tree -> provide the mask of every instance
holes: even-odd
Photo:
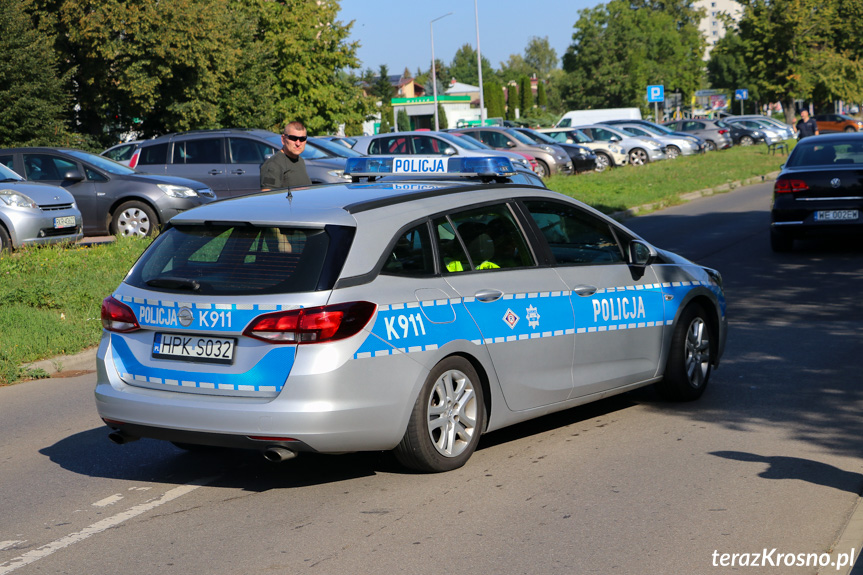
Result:
[[[825,102],[835,98],[856,101],[863,100],[863,66],[860,41],[856,33],[847,33],[849,23],[839,19],[860,11],[859,4],[842,0],[743,0],[744,12],[738,25],[742,46],[741,50],[748,65],[754,84],[765,99],[782,102],[787,122],[793,123],[795,118],[794,100],[813,98]]]
[[[14,0],[0,0],[0,127],[0,147],[10,147],[27,144],[36,145],[46,145],[60,141],[60,135],[65,134],[67,129],[65,118],[67,99],[63,83],[69,73],[61,74],[52,43],[37,31],[28,13],[21,10],[22,2]]]
[[[470,44],[465,44],[457,50],[449,70],[449,74],[460,82],[472,85],[478,85],[479,81],[479,75],[477,65],[477,53]],[[482,65],[483,81],[494,79],[496,74],[487,58],[482,57]]]
[[[542,38],[535,37],[530,38],[528,45],[525,50],[524,62],[531,71],[528,75],[536,74],[537,78],[547,79],[552,70],[556,69],[560,60],[555,49],[551,46],[547,36]]]
[[[545,85],[545,81],[539,80],[537,88],[537,96],[536,103],[541,109],[546,110],[548,106],[548,102]]]
[[[640,106],[646,111],[646,86],[653,84],[664,84],[667,90],[692,94],[702,83],[704,75],[702,57],[707,42],[696,25],[704,11],[692,9],[690,0],[654,0],[640,1],[612,0],[605,4],[580,11],[572,42],[563,58],[563,67],[567,76],[560,87],[565,107],[574,108],[592,108]]]
[[[392,131],[392,125],[390,120],[393,111],[392,107],[387,104],[385,104],[380,107],[381,121],[380,119],[379,133],[386,133]]]
[[[487,109],[487,118],[504,117],[505,112],[502,87],[494,80],[483,83],[483,99]]]
[[[441,130],[449,128],[449,126],[445,111],[443,105],[439,103],[438,106],[438,123]]]
[[[402,108],[398,110],[396,119],[397,131],[411,131],[411,126],[410,119],[406,111]]]
[[[520,106],[522,116],[527,116],[531,113],[534,106],[534,101],[530,77],[529,79],[527,76],[521,78],[519,89],[519,108]]]
[[[519,107],[518,91],[516,83],[511,83],[506,86],[506,111],[505,118],[508,120],[512,120],[516,119],[516,111]]]
[[[371,91],[373,95],[385,103],[388,103],[391,99],[393,95],[393,89],[389,79],[389,74],[387,65],[383,64],[379,67],[379,72],[374,83],[371,87]]]
[[[522,56],[517,54],[512,54],[506,63],[502,62],[497,76],[505,83],[513,81],[518,81],[521,77],[530,75],[534,72]]]

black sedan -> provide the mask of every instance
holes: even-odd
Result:
[[[573,173],[581,173],[595,170],[597,165],[597,158],[595,153],[588,147],[576,144],[563,143],[535,130],[527,128],[513,128],[517,131],[523,134],[538,144],[555,145],[565,150],[570,157],[573,165]]]
[[[720,121],[723,125],[729,129],[731,134],[732,140],[735,145],[748,146],[765,142],[766,138],[765,133],[761,130],[747,126],[741,123],[733,122]]]
[[[83,218],[84,236],[109,234],[146,237],[155,234],[161,225],[180,212],[216,200],[212,189],[197,181],[178,177],[144,174],[101,156],[78,150],[61,148],[22,148],[0,149],[0,163],[22,175],[27,180],[62,186],[72,194]]]
[[[811,137],[801,141],[795,146],[774,185],[770,235],[771,247],[776,252],[791,251],[795,239],[822,234],[863,234],[863,221],[859,218],[863,207],[863,133],[841,133]]]

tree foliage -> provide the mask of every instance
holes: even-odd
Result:
[[[504,117],[505,113],[505,107],[504,103],[503,90],[500,84],[493,80],[488,82],[484,81],[483,86],[483,98],[487,111],[487,118]]]
[[[547,79],[553,70],[557,68],[560,60],[555,49],[551,45],[547,36],[542,38],[534,36],[530,38],[527,46],[525,49],[524,62],[530,70],[529,76],[534,75],[539,78],[543,79]]]
[[[661,83],[667,90],[692,94],[703,81],[703,55],[706,43],[697,26],[703,12],[694,8],[692,0],[612,0],[595,8],[580,10],[572,42],[563,58],[563,67],[567,74],[562,89],[565,106],[572,108],[589,108],[638,106],[646,109],[646,86]]]
[[[523,116],[529,115],[532,111],[534,105],[534,101],[530,78],[525,76],[521,80],[519,86],[519,107]]]
[[[0,146],[5,147],[21,144],[47,144],[59,140],[58,136],[67,134],[65,116],[68,100],[64,87],[65,74],[60,74],[57,59],[50,43],[37,31],[29,14],[21,9],[23,3],[19,0],[0,0],[0,85]]]
[[[469,44],[465,44],[458,49],[449,68],[449,74],[460,82],[476,86],[479,86],[479,74],[477,64],[477,51]],[[496,74],[487,58],[482,56],[482,66],[483,82],[497,78]]]

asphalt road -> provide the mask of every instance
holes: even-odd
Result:
[[[100,575],[180,573],[186,575],[269,573],[368,574],[591,574],[818,573],[819,567],[785,567],[782,556],[830,552],[854,512],[863,483],[860,356],[863,349],[863,248],[849,248],[838,242],[808,244],[792,254],[771,254],[767,233],[770,183],[704,199],[627,222],[648,240],[720,270],[725,279],[730,327],[726,357],[701,401],[669,405],[647,388],[487,435],[465,468],[439,476],[405,473],[389,454],[303,455],[285,464],[271,464],[255,453],[190,454],[149,439],[119,447],[110,443],[92,404],[93,375],[28,382],[0,390],[0,575],[47,573]],[[749,554],[746,567],[719,564],[725,554]],[[755,553],[767,567],[752,567]],[[830,565],[820,573],[838,572]]]

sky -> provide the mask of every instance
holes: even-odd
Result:
[[[431,44],[430,21],[449,13],[453,14],[434,22],[434,57],[447,64],[451,63],[457,50],[466,42],[476,49],[477,31],[475,4],[474,0],[436,0],[432,2],[418,2],[414,0],[342,0],[338,20],[345,24],[354,21],[349,41],[359,41],[358,57],[361,61],[361,71],[370,68],[377,73],[381,64],[386,64],[390,74],[401,74],[406,67],[415,75],[418,68],[429,70],[431,61]],[[531,37],[547,38],[561,59],[571,42],[573,28],[581,9],[594,7],[604,2],[597,0],[475,0],[479,14],[479,37],[481,53],[496,70],[512,54],[522,55]]]

